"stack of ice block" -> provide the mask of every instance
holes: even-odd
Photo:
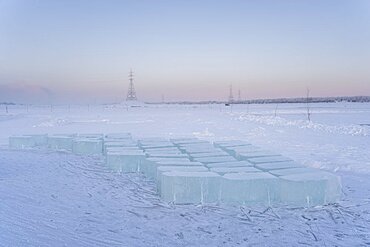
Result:
[[[202,163],[203,166],[193,166],[170,165],[177,163],[173,160],[168,163],[156,162],[152,167],[151,178],[157,170],[157,185],[158,191],[164,200],[176,203],[198,203],[215,201],[234,204],[261,204],[270,205],[276,203],[292,203],[303,206],[308,206],[337,201],[340,197],[340,179],[336,176],[328,173],[324,176],[320,170],[309,168],[305,168],[300,164],[277,153],[262,149],[243,141],[226,141],[214,143],[214,147],[209,142],[192,139],[171,139],[173,143],[194,162]],[[303,186],[299,187],[301,199],[297,197],[288,190],[286,184],[291,183],[308,183],[304,180],[302,182],[297,174],[314,173],[308,180],[327,180],[321,191],[326,191],[319,195],[311,193],[316,190],[309,191]],[[209,187],[205,186],[209,174],[213,174],[212,179],[216,181],[212,188],[219,189],[218,194],[211,190],[211,199],[204,197],[209,191]],[[215,173],[217,178],[213,178]]]
[[[13,136],[9,138],[9,147],[15,149],[35,148],[43,145],[55,150],[65,150],[84,155],[89,154],[104,154],[106,165],[116,172],[140,172],[157,184],[157,190],[164,201],[178,204],[189,203],[221,203],[243,205],[264,204],[262,205],[285,204],[301,206],[315,206],[339,201],[341,189],[341,182],[339,176],[317,169],[305,167],[289,158],[277,153],[254,146],[247,142],[237,140],[216,142],[212,144],[206,141],[193,138],[178,138],[169,140],[162,138],[149,138],[134,140],[129,133],[112,133],[107,135],[99,134],[85,134],[31,135]]]
[[[251,170],[240,172],[236,174],[226,173],[223,177],[221,188],[222,192],[221,201],[226,202],[247,204],[262,203],[266,204],[277,203],[287,204],[301,206],[314,206],[337,201],[340,197],[341,183],[339,177],[327,172],[312,168],[305,167],[289,158],[273,152],[269,151],[244,143],[239,143],[236,145],[235,141],[227,142],[214,143],[216,147],[219,147],[243,162],[247,162],[253,166],[258,172]],[[259,185],[250,191],[251,185]],[[229,193],[229,191],[239,191],[238,194]],[[211,168],[211,170],[217,172],[219,168]],[[236,166],[236,170],[241,169]]]

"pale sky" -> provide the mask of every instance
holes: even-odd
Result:
[[[125,99],[128,86],[128,74],[131,67],[134,71],[137,94],[142,101],[160,101],[163,94],[166,101],[189,100],[227,100],[229,84],[233,85],[235,98],[240,88],[243,99],[293,97],[303,97],[309,87],[312,96],[370,95],[370,0],[310,0],[262,1],[234,0],[214,1],[191,0],[175,1],[135,0],[129,1],[99,0],[0,0],[0,101],[33,102],[111,102]]]

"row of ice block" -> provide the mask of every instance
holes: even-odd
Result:
[[[56,134],[52,135],[42,134],[25,135],[13,136],[9,137],[9,147],[13,149],[26,149],[44,146],[49,148],[53,150],[72,151],[74,153],[83,155],[92,154],[102,154],[104,151],[106,146],[110,146],[110,143],[119,142],[133,142],[129,133],[115,133],[106,135],[102,134]]]
[[[147,159],[143,158],[140,162],[136,162],[121,163],[119,170],[132,171],[130,172],[138,171],[143,172],[147,177],[156,181],[158,191],[164,201],[178,204],[189,203],[215,203],[220,202],[234,204],[257,204],[272,205],[276,203],[283,203],[304,206],[320,205],[338,200],[340,193],[339,178],[329,173],[307,168],[295,168],[279,170],[273,170],[275,173],[264,172],[253,166],[245,167],[227,167],[228,163],[223,163],[223,167],[208,167],[201,163],[197,162],[164,158],[160,159]],[[285,174],[276,173],[276,172],[285,170]]]
[[[340,178],[334,174],[316,169],[305,167],[291,159],[270,151],[265,150],[242,141],[233,141],[215,142],[213,146],[207,142],[194,139],[187,140],[176,140],[172,142],[194,162],[202,163],[203,167],[196,168],[188,166],[179,167],[175,166],[157,166],[157,186],[162,198],[166,201],[177,203],[212,203],[219,202],[235,204],[263,204],[267,205],[278,204],[285,204],[305,206],[321,205],[338,201],[341,194],[341,185]]]
[[[311,206],[324,204],[337,201],[340,195],[340,189],[338,177],[326,172],[301,173],[278,177],[266,172],[249,172],[227,173],[222,176],[216,172],[202,171],[195,172],[191,171],[173,171],[161,172],[160,190],[161,196],[165,201],[177,203],[217,203],[219,202],[231,204],[246,205],[263,205],[286,204],[300,206]]]
[[[307,168],[296,162],[279,154],[273,153],[240,141],[224,142],[211,144],[205,141],[194,139],[171,140],[172,144],[166,140],[158,139],[139,140],[139,147],[145,152],[141,160],[132,167],[127,166],[122,161],[120,171],[139,171],[145,174],[147,178],[155,180],[157,185],[158,192],[164,201],[178,204],[189,203],[207,203],[254,204],[270,205],[279,203],[306,206],[319,205],[337,201],[340,197],[340,178],[330,173],[311,168]]]
[[[45,134],[41,134],[39,135],[35,134],[25,135],[13,136],[9,137],[9,147],[13,149],[23,149],[32,148],[37,146],[46,145],[48,141],[48,136]]]
[[[338,177],[332,174],[326,172],[318,171],[303,173],[296,173],[279,177],[267,172],[258,172],[243,168],[230,170],[218,168],[212,171],[197,171],[184,167],[183,170],[171,169],[171,171],[161,171],[165,167],[159,166],[157,176],[158,190],[163,200],[177,204],[188,203],[222,203],[242,205],[267,205],[286,204],[298,206],[313,206],[336,202],[340,197],[340,181]]]
[[[212,143],[194,138],[183,138],[167,140],[162,138],[147,138],[134,141],[130,134],[122,133],[104,135],[100,134],[68,135],[30,135],[11,137],[9,141],[11,148],[25,148],[46,145],[53,149],[60,150],[68,150],[78,154],[104,154],[107,166],[118,172],[142,172],[147,178],[156,181],[158,193],[164,201],[178,204],[189,203],[225,203],[243,205],[259,204],[270,205],[279,203],[303,206],[321,205],[338,201],[340,197],[341,186],[339,177],[333,174],[316,169],[306,167],[284,156],[252,145],[244,141],[224,141]]]

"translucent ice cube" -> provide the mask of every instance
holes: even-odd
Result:
[[[173,158],[175,157],[167,158],[162,158],[157,157],[153,158],[147,158],[148,161],[153,162],[162,162],[160,161],[167,162],[189,162],[191,161],[187,158]]]
[[[189,156],[186,154],[184,154],[178,151],[161,152],[151,152],[145,151],[145,152],[148,157],[153,156],[168,156],[166,155],[173,156],[181,156],[185,155],[187,157]]]
[[[140,145],[141,148],[145,150],[153,149],[168,148],[175,147],[172,143],[168,142],[163,142],[161,143],[154,143],[146,145]]]
[[[132,137],[130,133],[109,133],[105,135],[106,138],[117,139],[131,139]]]
[[[51,136],[56,136],[71,137],[77,137],[77,134],[75,133],[56,133]]]
[[[188,158],[190,157],[186,154],[180,153],[181,154],[177,153],[156,153],[152,154],[149,154],[148,157],[155,158]]]
[[[153,138],[143,138],[138,140],[139,145],[142,146],[150,146],[158,144],[167,144],[171,143],[173,146],[173,143],[163,138],[159,138],[155,137]]]
[[[281,181],[281,198],[282,202],[291,205],[304,206],[308,207],[317,205],[321,205],[329,203],[337,202],[340,198],[341,192],[341,184],[340,177],[333,174],[326,172],[320,171],[318,172],[306,173],[302,173],[283,176],[280,177]]]
[[[194,166],[203,167],[203,164],[198,162],[186,161],[177,161],[173,160],[175,161],[166,161],[148,162],[146,163],[145,170],[144,172],[147,178],[151,179],[155,179],[157,172],[157,168],[161,166]]]
[[[155,178],[157,186],[157,190],[160,194],[161,189],[161,185],[162,175],[164,172],[175,171],[194,172],[205,172],[209,171],[209,169],[203,166],[160,166],[158,167],[157,168],[157,174]]]
[[[280,154],[265,150],[255,150],[257,151],[245,152],[239,152],[236,154],[238,159],[241,160],[247,160],[251,158],[267,157],[276,156],[280,156]]]
[[[251,145],[247,145],[247,146],[228,147],[223,148],[224,152],[225,151],[236,158],[239,153],[248,152],[252,152],[256,151],[261,150],[261,148],[256,146]]]
[[[105,137],[104,140],[104,142],[122,142],[130,144],[138,145],[137,141],[130,139],[125,139],[113,138],[109,138]]]
[[[196,138],[182,138],[184,139],[178,138],[180,139],[171,139],[170,141],[174,143],[175,145],[179,145],[196,144],[201,144],[208,143],[207,141],[198,139]]]
[[[279,200],[279,179],[271,174],[263,172],[256,172],[254,173],[232,173],[226,174],[222,177],[221,190],[221,200],[226,203],[235,204],[244,204],[249,205],[254,204],[271,205],[275,202]]]
[[[72,151],[74,137],[69,136],[57,135],[53,135],[48,137],[48,147],[54,150],[63,150]]]
[[[224,175],[228,173],[233,173],[250,172],[262,172],[262,171],[256,168],[252,167],[247,167],[247,166],[245,167],[220,167],[210,168],[210,171],[215,172],[221,175]]]
[[[218,152],[221,151],[213,147],[198,147],[183,149],[180,147],[178,148],[183,152],[190,154],[207,153],[214,152]]]
[[[78,138],[73,141],[72,151],[76,154],[86,155],[91,154],[102,154],[103,149],[102,140],[100,139],[85,138],[81,139],[82,138]]]
[[[31,136],[33,140],[34,141],[36,146],[42,146],[47,145],[48,139],[48,135],[46,134],[28,134],[24,136]]]
[[[181,153],[181,151],[176,147],[165,147],[167,148],[161,148],[147,149],[144,151],[148,154],[163,153]]]
[[[188,159],[190,158],[174,157],[169,158],[159,157],[149,157],[145,159],[145,161],[141,164],[141,168],[140,170],[149,178],[151,178],[155,176],[155,170],[155,163],[160,162],[192,162]]]
[[[197,158],[193,160],[196,161],[203,163],[203,164],[218,163],[230,162],[237,161],[234,157],[230,156],[223,156],[219,157],[209,157]]]
[[[198,141],[200,139],[193,137],[178,137],[176,138],[170,138],[170,141],[174,143],[184,143],[182,142],[186,143],[190,141],[190,142],[194,141]]]
[[[80,138],[89,138],[102,139],[104,138],[104,134],[94,133],[85,133],[83,134],[78,134],[77,137]]]
[[[107,149],[112,148],[118,147],[120,148],[124,147],[125,148],[133,148],[138,149],[138,146],[130,142],[120,141],[113,142],[109,141],[105,141],[103,145],[104,154],[106,154],[107,150]]]
[[[196,158],[211,157],[213,157],[228,156],[230,155],[223,151],[211,151],[213,152],[199,153],[192,153],[191,152],[190,157],[194,159]]]
[[[256,164],[255,167],[264,171],[268,171],[282,169],[294,168],[298,168],[303,167],[303,165],[294,161],[293,161],[289,160],[291,161],[276,162],[264,163]]]
[[[141,150],[137,147],[124,147],[118,146],[114,146],[112,147],[106,147],[105,150],[105,156],[106,154],[106,153],[111,152],[111,153],[114,152],[118,152],[135,151],[143,151]]]
[[[9,137],[9,147],[12,149],[24,149],[31,148],[36,146],[36,143],[34,139],[30,136],[13,136]]]
[[[125,151],[121,152],[108,152],[107,155],[107,166],[118,172],[140,172],[141,170],[141,164],[144,163],[145,159],[145,154],[141,151]]]
[[[209,172],[190,172],[172,171],[170,172],[165,172],[162,174],[161,185],[161,197],[164,201],[168,202],[172,202],[176,204],[187,204],[191,203],[195,204],[202,203],[211,203],[218,202],[219,198],[220,190],[220,177],[217,173]]]
[[[295,174],[304,173],[309,173],[321,171],[320,169],[311,168],[305,167],[300,167],[298,168],[293,168],[279,169],[269,170],[268,172],[273,175],[278,176],[282,176]]]
[[[217,147],[221,148],[234,147],[248,146],[251,145],[251,144],[245,141],[237,140],[230,140],[226,141],[218,141],[214,142],[214,146]]]
[[[205,165],[210,168],[223,167],[254,167],[252,166],[254,165],[247,161],[231,161],[233,162],[229,162],[211,163]]]
[[[248,158],[247,161],[256,165],[256,164],[269,163],[282,162],[291,161],[293,160],[289,158],[284,156],[270,156],[268,157],[264,157],[252,158]]]

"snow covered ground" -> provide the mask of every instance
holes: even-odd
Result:
[[[370,110],[370,103],[336,103],[332,104],[310,104],[312,122],[307,122],[305,104],[255,105],[235,105],[228,107],[221,105],[149,105],[137,109],[118,106],[10,106],[7,114],[4,109],[0,116],[0,246],[226,246],[363,246],[370,245]],[[251,143],[283,154],[307,165],[331,171],[341,176],[343,185],[343,198],[339,204],[310,208],[266,208],[228,207],[221,205],[169,205],[161,202],[155,192],[154,184],[138,174],[116,174],[105,168],[102,158],[79,156],[67,153],[42,150],[32,151],[15,151],[7,149],[7,139],[11,134],[56,133],[105,133],[109,132],[130,132],[136,137],[184,137],[193,136],[211,141],[230,139],[247,140]]]

